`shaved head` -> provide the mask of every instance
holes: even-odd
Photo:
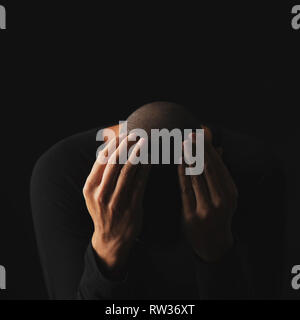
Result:
[[[161,164],[152,166],[147,184],[144,201],[145,212],[142,236],[143,241],[149,245],[156,245],[161,246],[163,242],[166,245],[171,245],[180,239],[180,210],[177,209],[181,207],[179,184],[178,186],[177,167],[172,163],[168,165]],[[174,103],[166,102],[154,102],[145,105],[134,111],[127,119],[127,130],[142,129],[146,131],[149,137],[151,137],[151,129],[167,129],[170,131],[177,128],[182,130],[189,129],[201,128],[199,121],[183,106]],[[155,230],[154,235],[153,237],[153,230]]]
[[[177,128],[181,129],[190,128],[194,128],[199,127],[199,123],[187,108],[177,104],[168,102],[158,102],[149,103],[143,106],[134,111],[127,119],[128,130],[139,128],[144,129],[150,137],[150,129],[161,129],[165,128],[171,131],[172,129]]]

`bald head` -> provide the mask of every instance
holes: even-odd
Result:
[[[194,128],[198,125],[199,127],[199,121],[198,123],[193,115],[184,107],[180,105],[174,103],[166,102],[152,102],[141,107],[134,111],[127,119],[128,130],[139,128],[143,129],[149,134],[151,129],[161,129],[165,128],[171,131],[172,129],[177,128],[181,129],[190,128]]]
[[[178,184],[177,167],[174,163],[173,159],[173,151],[170,155],[171,159],[169,165],[164,165],[160,160],[160,164],[152,166],[149,176],[144,199],[144,219],[142,236],[142,240],[149,245],[173,244],[180,239],[180,210],[177,209],[181,207],[180,196],[180,190]],[[142,129],[146,131],[150,140],[151,138],[151,129],[166,129],[171,132],[174,129],[190,129],[199,128],[199,121],[190,113],[188,109],[178,104],[167,102],[154,102],[145,105],[134,111],[127,119],[127,130]],[[174,142],[171,138],[170,150],[174,150],[173,144]],[[160,157],[161,155],[162,147],[160,139]],[[151,154],[151,144],[148,149]],[[153,237],[153,230],[155,230],[155,236]]]

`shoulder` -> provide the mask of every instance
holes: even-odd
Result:
[[[95,159],[97,146],[96,141],[96,134],[99,129],[91,129],[91,130],[70,136],[58,142],[39,157],[34,166],[31,179],[31,186],[34,184],[42,185],[46,183],[71,179],[78,183],[79,183],[84,176],[88,174],[89,170]]]

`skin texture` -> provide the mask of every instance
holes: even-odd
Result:
[[[137,143],[127,140],[127,137],[118,137],[110,141],[104,149],[100,152],[91,172],[86,181],[83,191],[87,207],[94,223],[94,233],[92,239],[92,244],[94,249],[104,263],[105,268],[113,275],[117,275],[122,272],[126,263],[133,243],[141,229],[143,213],[142,202],[145,188],[150,167],[149,165],[134,165],[130,162],[139,154],[139,150],[144,141],[142,138]],[[125,164],[114,164],[110,161],[115,155],[117,160],[122,153],[127,152],[125,139],[129,148],[134,145],[133,150]],[[116,143],[117,148],[111,155],[108,161],[104,162],[102,156],[107,156]]]
[[[196,175],[188,176],[184,174],[185,163],[178,166],[178,172],[181,190],[183,209],[184,223],[187,236],[196,253],[205,261],[210,262],[218,261],[233,244],[233,239],[231,229],[231,225],[233,214],[236,208],[238,192],[229,172],[223,162],[220,155],[207,138],[205,141],[205,158],[204,173],[201,175]],[[190,136],[194,144],[195,133]],[[184,149],[185,141],[182,145]]]
[[[117,157],[126,150],[124,142],[128,136],[118,137],[108,142],[106,147],[100,152],[86,181],[83,192],[88,210],[94,223],[94,233],[92,239],[92,244],[94,249],[103,262],[104,266],[111,277],[117,278],[122,275],[128,261],[134,241],[141,230],[143,213],[142,203],[150,167],[150,165],[131,165],[130,160],[137,155],[141,144],[145,142],[141,138],[137,143],[128,141],[128,148],[135,145],[129,159],[124,165],[110,163],[113,156]],[[233,239],[231,231],[231,220],[236,207],[238,193],[235,185],[221,158],[222,150],[216,150],[211,143],[212,135],[209,128],[205,128],[205,165],[203,175],[188,176],[184,175],[184,164],[178,166],[178,174],[181,190],[184,227],[187,237],[196,254],[206,262],[214,262],[220,259],[233,246]],[[117,149],[106,162],[102,158],[107,156],[116,142]],[[109,128],[118,133],[118,125]],[[194,134],[189,137],[194,142]]]

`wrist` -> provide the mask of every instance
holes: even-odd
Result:
[[[126,266],[127,258],[128,254],[126,249],[120,245],[118,245],[115,243],[105,243],[102,239],[101,235],[94,231],[91,242],[94,250],[98,257],[101,261],[102,266],[106,273],[115,276],[119,276],[117,275],[122,274]]]

